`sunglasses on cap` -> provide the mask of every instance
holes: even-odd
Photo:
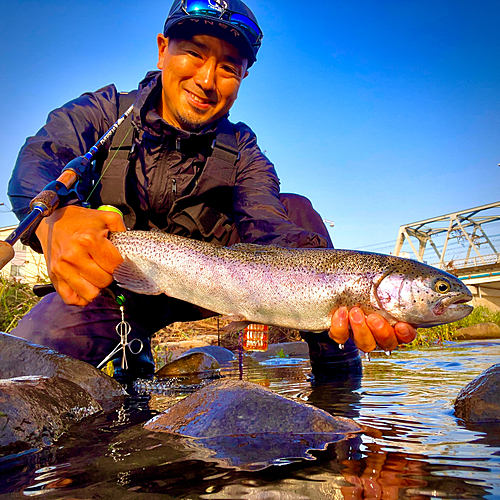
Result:
[[[181,8],[186,15],[194,16],[198,15],[222,20],[234,26],[236,29],[244,34],[252,46],[259,46],[262,38],[262,32],[255,22],[246,16],[232,11],[227,8],[227,3],[223,0],[183,0]]]

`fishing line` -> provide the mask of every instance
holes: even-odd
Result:
[[[129,135],[133,128],[132,124],[127,133],[124,137],[116,150],[111,158],[107,163],[105,167],[102,171],[100,176],[94,185],[92,189],[87,197],[86,202],[88,202],[93,193],[100,183],[107,170],[111,164],[117,154],[120,150],[123,144]]]

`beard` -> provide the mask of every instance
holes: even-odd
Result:
[[[182,113],[184,114],[177,113],[176,119],[183,129],[192,132],[198,131],[217,119],[219,117],[213,117],[209,118],[204,116],[207,112],[194,108],[188,113]]]

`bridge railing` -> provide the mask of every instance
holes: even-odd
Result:
[[[463,259],[459,259],[445,262],[442,267],[445,269],[462,269],[467,268],[478,267],[487,265],[491,265],[500,264],[500,256],[499,252],[494,254],[484,255],[480,257],[476,256]],[[438,267],[438,262],[433,265]]]

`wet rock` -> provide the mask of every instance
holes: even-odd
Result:
[[[194,393],[145,424],[147,430],[193,438],[191,446],[197,448],[199,454],[204,450],[206,456],[217,460],[225,465],[236,466],[249,470],[261,469],[270,465],[284,463],[292,458],[312,459],[309,450],[324,450],[329,443],[341,441],[360,431],[360,427],[352,420],[334,417],[324,411],[309,405],[276,394],[256,384],[237,380],[224,380],[214,382]]]
[[[188,377],[194,375],[201,375],[205,378],[210,378],[218,374],[220,366],[216,359],[212,356],[203,352],[195,352],[184,355],[161,368],[155,375],[160,378],[175,377]]]
[[[194,437],[207,437],[238,434],[307,432],[335,432],[340,429],[347,430],[359,429],[355,423],[349,420],[335,418],[328,413],[315,407],[277,394],[256,384],[239,380],[228,379],[213,382],[175,405],[166,412],[151,420],[145,427],[156,431],[177,433]]]
[[[456,416],[468,422],[472,423],[491,422],[500,421],[500,364],[496,364],[486,370],[473,380],[459,392],[454,404]]]
[[[0,379],[7,379],[17,377],[38,375],[48,377],[60,377],[75,383],[90,394],[107,412],[120,404],[121,400],[126,394],[123,388],[118,382],[89,364],[45,347],[34,344],[24,339],[0,332]]]
[[[500,326],[495,323],[487,322],[485,323],[481,323],[467,327],[457,330],[457,338],[466,340],[489,339],[496,339],[500,338]]]
[[[56,440],[72,425],[102,410],[101,405],[86,391],[76,384],[68,380],[57,377],[32,376],[0,380],[0,455],[6,455],[52,444]]]
[[[188,350],[185,354],[188,354],[196,352],[201,352],[209,355],[215,358],[218,362],[220,364],[228,363],[233,361],[237,358],[232,351],[223,347],[214,345],[207,345],[209,346],[197,347]]]
[[[200,347],[204,347],[210,345],[206,340],[193,339],[193,340],[180,341],[176,342],[169,342],[166,344],[160,344],[160,346],[165,346],[169,356],[170,361],[173,361],[182,356],[190,349]]]

